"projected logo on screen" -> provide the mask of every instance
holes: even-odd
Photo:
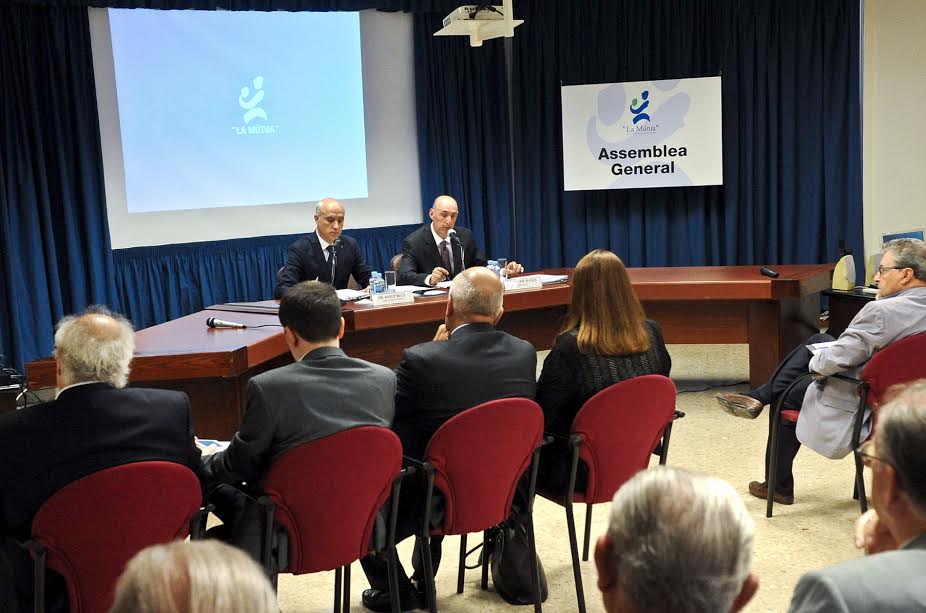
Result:
[[[238,105],[245,111],[242,117],[244,125],[231,127],[237,135],[266,134],[275,134],[280,125],[260,123],[251,125],[253,121],[258,120],[268,121],[268,116],[265,110],[259,106],[265,97],[265,93],[263,89],[264,80],[263,76],[259,75],[253,78],[251,82],[254,89],[253,93],[248,85],[243,86],[238,97]]]

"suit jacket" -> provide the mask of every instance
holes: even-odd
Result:
[[[437,267],[444,266],[438,247],[434,240],[429,222],[405,238],[402,244],[402,257],[397,276],[397,283],[401,285],[424,285],[426,277]],[[463,250],[450,244],[454,265],[451,278],[464,269],[474,266],[485,266],[487,262],[484,255],[477,246],[472,231],[459,226],[455,228]]]
[[[65,389],[56,400],[0,416],[0,530],[19,539],[29,535],[33,517],[41,504],[53,494],[69,483],[102,469],[133,462],[155,460],[174,462],[188,466],[201,476],[200,453],[194,442],[191,425],[189,400],[184,393],[173,391],[135,388],[117,389],[105,383],[93,383]]]
[[[347,356],[340,348],[322,347],[307,354],[301,361],[257,375],[249,380],[246,392],[246,406],[241,425],[226,450],[203,458],[209,487],[225,483],[235,485],[245,482],[256,486],[269,466],[286,451],[302,443],[327,436],[355,426],[369,425],[390,427],[394,413],[395,375],[385,367]]]
[[[864,366],[874,353],[893,342],[914,334],[926,331],[926,286],[904,290],[869,303],[858,313],[835,343],[814,355],[809,364],[810,370],[825,375],[841,373],[858,379]],[[856,386],[836,379],[810,384],[804,397],[796,431],[798,439],[805,445],[826,457],[840,459],[852,451],[851,438],[858,401]],[[870,410],[866,416],[861,435],[863,441],[870,432]]]
[[[289,246],[286,264],[278,271],[277,284],[273,294],[278,300],[288,288],[302,281],[319,279],[317,280],[332,284],[337,289],[346,289],[351,273],[361,287],[368,286],[371,270],[366,263],[363,254],[356,241],[348,236],[343,235],[335,253],[337,259],[334,280],[331,279],[330,263],[326,259],[316,232],[312,232],[298,240]]]
[[[926,583],[923,579],[923,570],[926,566],[926,533],[899,550],[871,555],[805,574],[796,586],[789,610],[794,613],[866,613],[870,611],[903,613],[926,610]]]
[[[432,435],[446,420],[463,411],[490,400],[512,397],[535,398],[536,352],[532,344],[495,329],[491,324],[473,323],[456,329],[449,340],[427,342],[406,349],[396,374],[397,380],[395,430],[402,442],[405,455],[421,458]]]

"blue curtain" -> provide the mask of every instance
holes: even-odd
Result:
[[[104,199],[100,145],[87,13],[83,8],[35,8],[0,5],[0,83],[4,84],[0,104],[0,242],[3,247],[3,273],[0,277],[0,302],[4,309],[0,322],[0,350],[19,369],[25,360],[51,353],[54,321],[91,303],[108,304],[118,309]]]
[[[117,288],[120,304],[138,329],[196,312],[211,305],[229,302],[266,300],[272,298],[278,269],[285,262],[287,249],[300,235],[285,235],[231,240],[121,249],[114,252]],[[404,225],[383,228],[349,229],[348,234],[359,242],[368,263],[375,270],[387,270],[392,257],[400,252],[402,239],[419,225]]]
[[[517,254],[513,252],[506,113],[503,45],[495,40],[471,49],[464,39],[434,38],[440,15],[415,15],[416,79],[422,192],[425,200],[441,192],[461,195],[461,218],[485,239],[488,252],[520,259],[528,267],[572,265],[591,248],[610,248],[633,266],[816,263],[834,260],[840,238],[862,253],[861,131],[859,82],[860,8],[856,0],[651,0],[587,0],[580,2],[518,1],[516,15],[526,21],[513,38],[513,88]],[[722,75],[724,186],[572,192],[563,192],[560,85]]]
[[[589,248],[610,247],[633,266],[815,262],[833,260],[839,238],[861,253],[860,0],[584,0],[577,2],[518,0],[516,14],[527,21],[511,42],[515,183],[511,189],[503,41],[489,41],[481,48],[470,48],[465,39],[432,37],[457,0],[15,0],[0,7],[0,80],[7,88],[0,105],[0,235],[4,250],[4,273],[0,283],[0,349],[17,365],[50,352],[54,320],[96,301],[124,311],[139,327],[154,324],[218,302],[266,298],[291,236],[110,251],[86,6],[252,10],[398,10],[415,12],[415,71],[423,211],[434,196],[446,192],[460,198],[462,222],[482,237],[488,254],[519,259],[529,268],[574,264]],[[723,75],[724,186],[575,192],[563,192],[560,85]],[[409,227],[352,231],[375,266],[382,269]],[[513,201],[518,227],[511,224]]]

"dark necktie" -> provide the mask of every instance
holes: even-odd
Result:
[[[334,245],[330,245],[325,249],[328,253],[328,262],[330,266],[330,277],[329,281],[333,286],[335,283],[335,275],[336,261],[335,250]]]
[[[453,270],[452,261],[449,250],[447,240],[443,240],[439,245],[439,249],[442,261],[443,266],[448,272],[452,274]]]

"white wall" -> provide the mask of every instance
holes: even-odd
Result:
[[[863,168],[864,230],[866,254],[879,252],[881,234],[900,230],[923,229],[926,224],[926,0],[866,0],[864,8],[863,107]]]

